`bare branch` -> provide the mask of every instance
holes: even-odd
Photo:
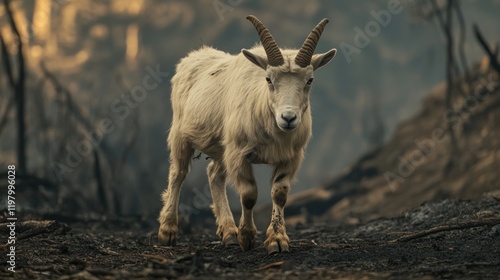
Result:
[[[401,237],[394,240],[389,241],[390,243],[405,242],[416,239],[428,236],[432,234],[447,231],[467,229],[477,227],[488,226],[492,226],[496,225],[500,223],[500,218],[490,218],[478,221],[472,221],[455,224],[447,225],[443,225],[435,227],[412,234],[406,235]]]
[[[481,46],[488,56],[489,58],[491,67],[500,74],[500,65],[494,52],[492,52],[482,34],[477,24],[473,24],[473,31],[474,29],[475,36]]]
[[[11,87],[15,89],[15,83],[13,75],[12,68],[10,62],[9,53],[8,55],[7,47],[0,31],[0,41],[1,53],[1,57],[4,62],[3,64],[6,72],[8,81]],[[5,110],[0,117],[0,136],[8,121],[8,117],[12,108],[13,108],[12,104],[14,100],[14,99],[7,95],[7,103]]]
[[[86,131],[90,131],[93,129],[92,125],[88,119],[86,118],[84,113],[80,110],[78,105],[73,102],[71,92],[61,84],[57,78],[47,69],[43,60],[40,64],[41,69],[45,76],[58,92],[62,93],[66,100],[67,109],[71,111],[73,115],[78,122]],[[102,150],[108,150],[109,147],[107,147],[104,141],[101,141],[100,146]]]
[[[457,0],[453,5],[455,9],[457,16],[460,28],[460,32],[458,49],[459,55],[461,62],[463,71],[465,75],[467,82],[469,82],[470,78],[470,74],[468,70],[468,65],[466,57],[464,47],[465,49],[466,31],[465,20],[463,14],[460,4],[461,3]]]
[[[12,67],[9,56],[7,48],[5,41],[2,36],[1,31],[0,34],[0,40],[2,57],[4,62],[3,64],[7,75],[10,86],[14,89],[15,89],[16,85],[14,78]]]
[[[86,130],[90,130],[92,127],[89,121],[79,109],[77,105],[72,101],[72,95],[59,81],[46,67],[43,61],[39,63],[43,73],[47,79],[54,87],[56,91],[62,93],[66,101],[68,108],[74,115],[77,120],[83,125]]]
[[[7,104],[5,110],[0,117],[0,135],[1,135],[9,120],[9,115],[13,106],[12,106],[14,99],[7,96],[8,100],[6,104]]]
[[[431,17],[434,15],[435,15],[442,30],[444,30],[447,28],[445,20],[442,14],[442,10],[439,7],[436,1],[437,0],[430,0],[431,6],[432,4],[433,12],[428,16]]]

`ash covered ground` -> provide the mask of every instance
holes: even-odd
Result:
[[[467,278],[496,279],[500,274],[500,195],[497,191],[473,200],[445,200],[423,204],[417,208],[392,218],[382,218],[354,225],[342,224],[320,224],[298,225],[288,230],[291,241],[291,253],[269,255],[262,245],[251,251],[242,252],[238,246],[224,247],[215,234],[215,229],[195,229],[190,232],[181,232],[177,247],[164,247],[156,244],[155,235],[157,228],[156,222],[152,219],[127,218],[108,220],[62,217],[45,213],[24,213],[22,220],[18,225],[15,274],[10,273],[5,265],[0,274],[1,279],[172,279],[208,278],[273,279],[364,278]],[[6,240],[8,234],[2,225],[2,240]],[[1,255],[6,256],[8,248],[4,244]],[[259,232],[260,245],[264,239],[264,232]]]

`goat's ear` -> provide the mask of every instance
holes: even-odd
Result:
[[[249,61],[265,70],[267,69],[268,63],[267,58],[257,55],[245,49],[240,50],[243,54]]]
[[[332,59],[335,57],[337,50],[335,49],[331,49],[331,50],[325,53],[313,55],[312,59],[311,60],[311,65],[312,65],[314,70],[315,70],[327,64]]]

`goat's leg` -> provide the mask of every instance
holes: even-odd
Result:
[[[170,152],[170,165],[168,187],[162,194],[163,207],[160,213],[158,220],[160,224],[158,235],[158,239],[160,243],[165,245],[174,246],[176,242],[178,233],[178,210],[181,187],[189,171],[190,161],[194,150],[190,144],[184,139],[172,137],[169,136]]]
[[[255,178],[254,177],[251,163],[246,160],[246,154],[244,147],[240,147],[233,145],[226,145],[224,155],[224,164],[227,175],[231,182],[235,184],[240,197],[242,208],[242,213],[238,229],[238,241],[243,251],[249,250],[255,247],[255,242],[257,235],[257,231],[253,219],[253,207],[255,206],[258,194]]]
[[[289,238],[286,232],[284,213],[284,208],[291,183],[299,166],[302,156],[298,159],[287,163],[278,165],[275,169],[273,177],[273,184],[271,192],[272,201],[273,201],[271,222],[266,233],[267,238],[264,243],[265,246],[270,254],[289,251]]]
[[[257,230],[253,218],[253,208],[256,203],[258,195],[258,191],[251,164],[244,161],[237,171],[236,183],[240,196],[242,208],[242,213],[238,230],[238,240],[241,248],[244,251],[250,250],[254,248],[257,235]]]
[[[226,190],[226,172],[223,164],[219,161],[212,160],[208,165],[207,170],[213,203],[212,208],[216,219],[217,227],[217,234],[221,237],[222,241],[225,245],[236,244],[238,243],[237,239],[238,229],[235,224],[233,216],[229,206]]]

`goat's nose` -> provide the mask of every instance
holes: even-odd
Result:
[[[281,114],[281,118],[286,121],[287,121],[288,125],[289,124],[294,121],[297,117],[298,116],[294,113],[290,111],[286,111],[288,112],[285,112]]]

